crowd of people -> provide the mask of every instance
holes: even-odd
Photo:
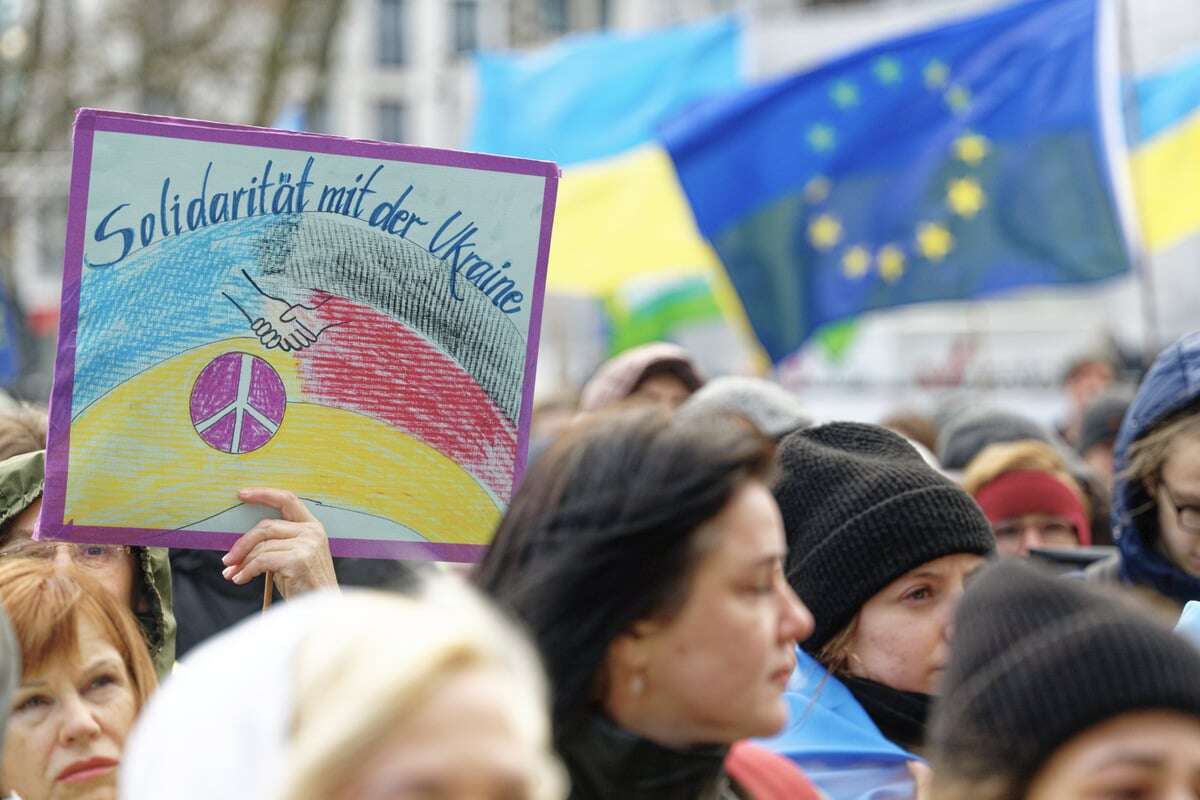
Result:
[[[724,377],[706,381],[685,349],[657,342],[605,363],[575,402],[558,398],[534,417],[529,466],[480,563],[467,568],[343,561],[330,557],[327,532],[299,499],[280,488],[231,487],[243,500],[276,510],[224,554],[46,541],[35,536],[44,478],[45,415],[25,406],[0,415],[0,795],[23,800],[273,798],[280,800],[652,800],[900,800],[1173,800],[1200,797],[1200,339],[1197,332],[1166,347],[1135,388],[1120,386],[1115,371],[1094,358],[1067,371],[1073,411],[1058,431],[1006,409],[949,403],[928,416],[899,412],[880,424],[814,420],[797,396],[762,378]],[[284,601],[258,615],[267,571]]]

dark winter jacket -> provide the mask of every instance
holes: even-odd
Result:
[[[262,606],[265,579],[261,576],[243,585],[234,584],[223,577],[222,552],[205,550],[172,550],[170,555],[174,584],[174,605],[178,626],[178,655],[181,659],[196,645],[260,611]],[[334,558],[334,565],[339,585],[405,589],[412,581],[412,568],[403,562],[376,560]]]
[[[1182,571],[1159,552],[1155,545],[1159,533],[1156,503],[1139,481],[1126,479],[1129,447],[1167,417],[1200,401],[1200,331],[1184,337],[1160,353],[1141,385],[1121,425],[1114,451],[1116,476],[1112,501],[1113,524],[1118,536],[1119,558],[1092,566],[1086,572],[1087,578],[1097,580],[1113,579],[1156,592],[1181,606],[1191,600],[1200,600],[1200,579]]]
[[[570,800],[608,800],[615,797],[624,800],[736,800],[750,798],[725,773],[724,762],[730,748],[718,746],[698,748],[680,751],[661,746],[622,729],[600,715],[594,715],[586,722],[581,724],[559,743],[559,751],[569,770],[572,786]]]

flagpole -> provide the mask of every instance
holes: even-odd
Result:
[[[1160,348],[1160,322],[1155,283],[1148,251],[1143,244],[1131,249],[1135,270],[1139,280],[1143,321],[1143,353],[1146,364],[1152,363]],[[1118,0],[1120,8],[1118,48],[1121,74],[1128,79],[1122,82],[1123,105],[1126,117],[1130,122],[1130,130],[1135,142],[1141,140],[1141,126],[1138,111],[1135,80],[1136,68],[1133,58],[1132,19],[1130,0]]]

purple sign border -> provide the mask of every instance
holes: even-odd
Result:
[[[64,518],[68,475],[76,345],[86,219],[94,134],[101,131],[397,161],[544,177],[545,184],[524,375],[513,488],[519,483],[526,464],[551,232],[560,170],[552,163],[500,156],[175,118],[85,108],[77,111],[73,132],[73,150],[58,344],[50,403],[44,498],[35,538],[50,538],[81,542],[226,550],[245,532],[208,532],[76,525]],[[331,552],[336,556],[368,558],[473,562],[482,555],[485,545],[330,538]]]

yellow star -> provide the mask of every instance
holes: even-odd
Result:
[[[923,75],[925,84],[929,89],[934,90],[943,88],[947,85],[949,77],[949,69],[945,63],[935,59],[927,64],[923,71]]]
[[[986,196],[978,182],[970,178],[963,178],[951,181],[947,189],[947,202],[950,209],[959,216],[970,218],[975,216],[986,204]]]
[[[824,152],[832,149],[836,142],[836,132],[829,126],[821,123],[811,126],[807,134],[807,141],[814,151],[820,152]]]
[[[805,198],[809,203],[815,204],[823,202],[828,196],[832,188],[832,183],[828,178],[818,175],[807,182],[803,190]]]
[[[821,214],[810,223],[808,231],[809,239],[813,246],[820,250],[830,250],[840,242],[842,235],[842,227],[837,218],[829,214]]]
[[[989,141],[984,137],[978,134],[968,133],[955,140],[954,145],[955,155],[961,160],[971,166],[977,166],[990,152]]]
[[[846,109],[858,105],[860,100],[858,87],[852,82],[847,80],[841,80],[834,84],[830,92],[830,96],[839,108]]]
[[[842,257],[842,271],[845,277],[852,279],[863,277],[868,271],[871,261],[870,253],[865,247],[855,246],[848,249]]]
[[[879,81],[884,84],[893,84],[899,82],[902,78],[903,71],[901,65],[896,59],[884,56],[875,60],[872,67],[875,74]]]
[[[917,234],[918,247],[922,255],[931,262],[940,262],[948,255],[955,245],[955,238],[943,225],[935,223],[926,223],[919,226]]]
[[[897,246],[889,245],[879,250],[878,259],[880,274],[886,282],[893,283],[904,274],[905,266],[905,255]]]
[[[945,95],[945,99],[951,110],[958,114],[962,114],[966,112],[970,109],[972,98],[971,92],[966,88],[960,85],[957,85],[950,88]]]

